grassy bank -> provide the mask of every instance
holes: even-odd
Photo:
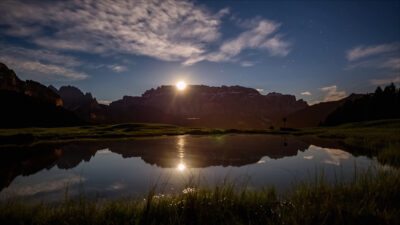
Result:
[[[399,141],[400,129],[400,119],[395,119],[391,120],[385,120],[353,123],[329,127],[317,127],[297,129],[285,128],[287,129],[266,129],[262,130],[246,129],[223,129],[201,128],[183,127],[165,124],[137,123],[132,123],[108,125],[96,125],[69,127],[45,128],[34,128],[0,129],[0,145],[11,144],[30,144],[38,142],[57,141],[67,141],[126,138],[168,135],[182,135],[186,134],[199,135],[218,135],[236,133],[250,134],[305,135],[313,135],[324,138],[329,138],[346,139],[349,144],[355,141],[349,139],[359,139],[359,144],[363,142],[368,142],[368,145],[373,145],[380,146],[383,141]],[[374,138],[376,143],[373,143]]]
[[[193,128],[162,124],[152,124],[136,123],[109,125],[100,125],[54,128],[38,128],[0,129],[0,146],[15,145],[33,145],[45,142],[62,142],[86,140],[94,140],[115,139],[167,135],[181,135],[185,134],[198,135],[219,135],[235,133],[250,134],[292,135],[334,139],[342,143],[354,153],[376,156],[380,162],[396,166],[400,166],[400,119],[386,120],[353,123],[330,127],[320,127],[297,129],[277,129],[253,130],[219,129]]]
[[[359,154],[366,154],[372,156],[376,156],[381,163],[388,164],[399,167],[400,165],[400,120],[397,119],[393,120],[384,120],[344,124],[339,126],[308,128],[301,130],[305,133],[309,132],[312,135],[322,138],[327,138],[336,139],[344,143],[344,145],[348,147],[351,152]]]
[[[400,224],[400,173],[396,170],[387,170],[374,174],[367,174],[356,176],[350,183],[339,183],[329,184],[319,177],[315,182],[297,184],[291,191],[283,195],[277,195],[273,188],[256,191],[251,191],[244,188],[238,188],[231,184],[225,184],[211,189],[206,187],[191,189],[185,192],[169,195],[155,195],[153,191],[149,192],[145,199],[95,200],[86,199],[84,195],[74,200],[68,199],[58,203],[44,203],[38,204],[12,201],[0,203],[0,224],[142,224],[282,224]]]

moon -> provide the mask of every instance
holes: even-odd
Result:
[[[177,167],[177,168],[179,171],[183,171],[186,167],[184,164],[180,163]]]
[[[180,81],[176,83],[176,85],[177,89],[181,91],[185,90],[185,89],[187,86],[186,82],[182,81]]]

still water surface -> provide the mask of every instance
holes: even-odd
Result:
[[[20,198],[45,201],[62,200],[65,196],[67,186],[69,195],[73,196],[83,191],[86,195],[113,198],[134,195],[142,196],[156,183],[159,191],[165,193],[182,191],[190,182],[205,184],[212,186],[228,179],[238,184],[246,183],[249,188],[260,188],[274,185],[278,191],[288,190],[294,183],[314,178],[317,173],[323,172],[327,180],[348,180],[357,172],[370,168],[377,168],[379,164],[376,159],[360,156],[355,156],[343,150],[343,146],[333,141],[304,137],[257,135],[238,135],[208,136],[192,136],[188,135],[146,138],[130,140],[83,142],[37,146],[32,149],[0,149],[2,154],[0,179],[0,200]]]

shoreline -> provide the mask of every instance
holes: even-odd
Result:
[[[99,141],[126,140],[139,138],[184,135],[219,135],[236,134],[279,135],[290,135],[305,139],[311,139],[332,140],[342,144],[352,153],[376,156],[381,163],[390,165],[400,167],[400,119],[394,119],[390,120],[384,120],[361,122],[345,124],[331,127],[318,127],[297,129],[267,130],[210,129],[208,128],[201,128],[181,127],[173,125],[159,124],[136,123],[107,125],[97,125],[72,127],[38,128],[0,129],[0,149],[11,148],[27,148],[42,144],[58,144],[83,141]]]

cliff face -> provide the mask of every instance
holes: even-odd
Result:
[[[45,126],[58,126],[79,124],[83,121],[101,123],[145,122],[152,123],[168,123],[186,126],[207,127],[214,128],[265,129],[272,125],[279,127],[283,125],[282,118],[287,117],[287,127],[307,127],[316,126],[326,118],[331,113],[348,100],[358,99],[361,95],[352,95],[342,100],[322,103],[310,106],[303,100],[296,100],[295,96],[281,94],[273,92],[263,96],[255,89],[238,86],[229,86],[213,87],[202,85],[191,85],[181,92],[174,86],[163,86],[147,91],[139,97],[124,96],[123,99],[112,102],[109,106],[101,104],[89,93],[85,94],[77,88],[72,86],[63,86],[58,90],[52,86],[46,87],[36,81],[21,81],[14,72],[0,62],[0,99],[2,106],[0,118],[2,127]]]
[[[82,91],[75,87],[71,86],[63,86],[58,90],[52,86],[48,88],[50,88],[59,94],[64,104],[63,103],[63,107],[73,112],[80,118],[86,121],[93,122],[107,122],[108,118],[107,117],[107,106],[98,103],[96,99],[92,97],[91,93],[84,94]]]
[[[8,91],[12,91],[26,95],[48,103],[53,104],[57,106],[62,106],[63,103],[60,97],[54,91],[39,83],[34,81],[29,80],[25,82],[20,80],[17,76],[14,71],[9,69],[5,64],[0,63],[0,90]]]
[[[2,106],[0,112],[0,127],[23,127],[36,126],[40,127],[65,126],[83,124],[80,120],[70,112],[62,107],[62,99],[52,90],[37,82],[31,81],[21,81],[14,72],[5,65],[0,62],[0,101]]]
[[[285,116],[290,113],[307,107],[307,103],[301,100],[297,100],[294,96],[275,93],[271,93],[267,95],[262,95],[254,89],[237,86],[232,86],[212,87],[201,85],[192,85],[187,87],[184,91],[179,91],[173,86],[163,86],[146,91],[141,97],[130,97],[126,96],[121,100],[111,103],[109,109],[113,118],[118,118],[120,123],[126,119],[129,120],[123,112],[128,112],[132,113],[127,117],[135,117],[135,110],[142,109],[147,109],[148,111],[145,116],[144,120],[155,120],[152,122],[166,122],[184,125],[223,128],[263,128],[275,124]]]

